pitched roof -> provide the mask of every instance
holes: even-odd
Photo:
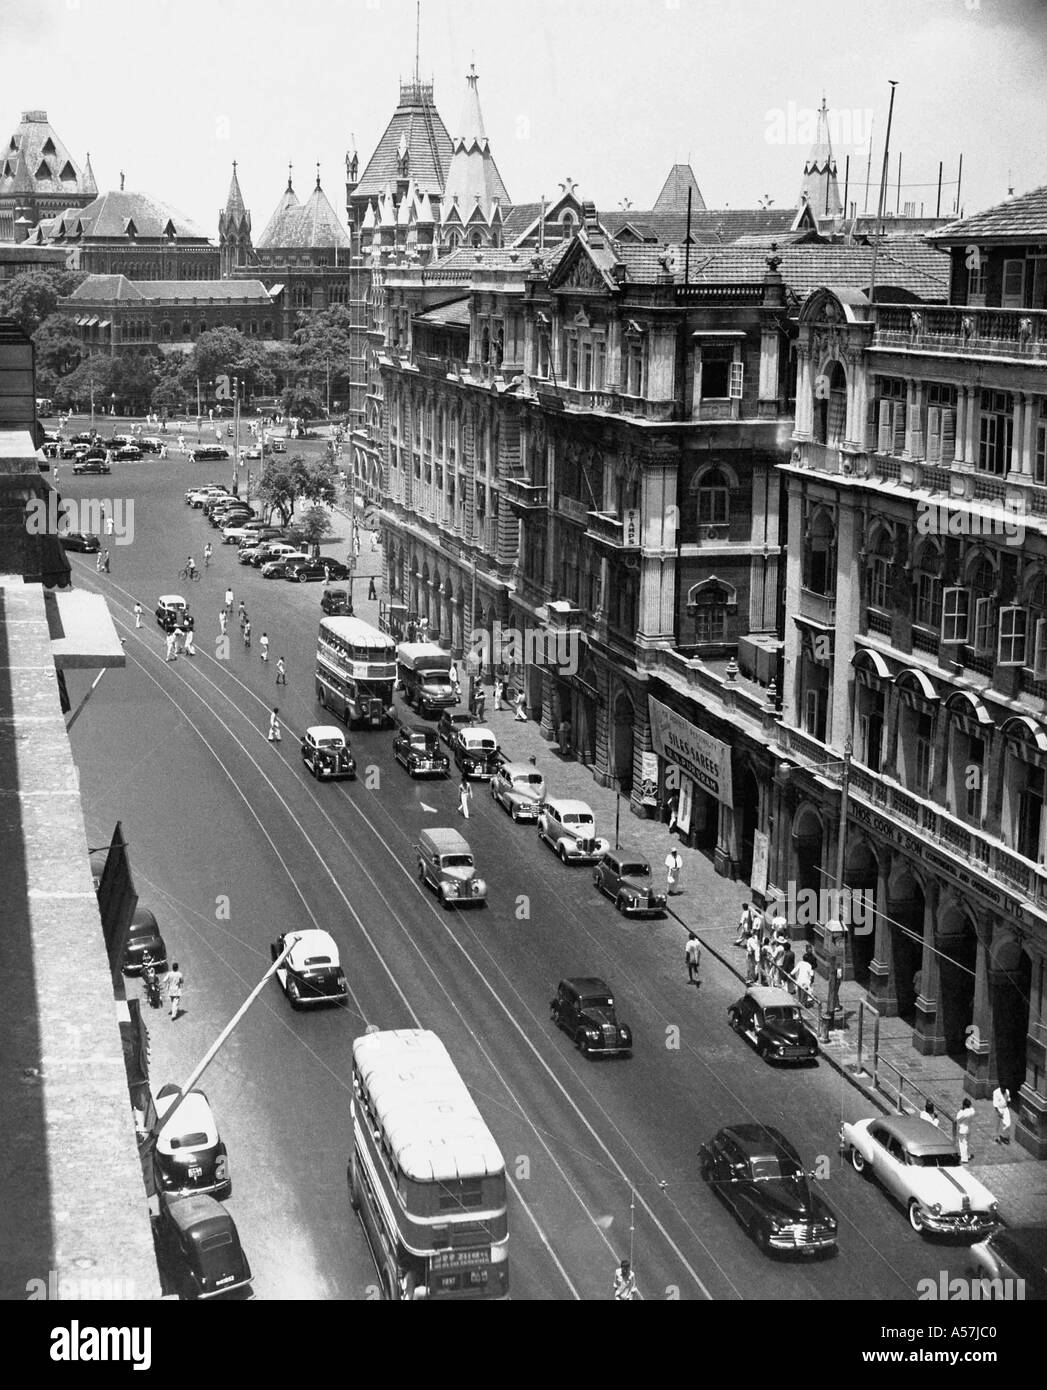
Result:
[[[299,204],[290,185],[257,245],[258,250],[350,248],[351,242],[334,209],[321,187],[319,179],[306,204]]]
[[[58,193],[71,196],[93,193],[93,174],[89,182],[48,121],[46,110],[24,111],[21,121],[5,147],[0,152],[0,196],[18,192],[32,192],[45,195]]]
[[[460,326],[469,327],[471,322],[471,296],[467,296],[417,314],[415,318],[416,322],[438,326]]]
[[[818,287],[826,284],[846,286],[868,292],[873,252],[871,247],[830,243],[789,245],[781,247],[779,270],[789,289],[801,300]],[[924,244],[880,245],[877,262],[878,295],[889,286],[930,302],[947,302],[949,291],[949,260],[944,254]],[[761,282],[768,267],[764,248],[731,246],[718,249],[704,261],[691,256],[690,281],[694,283],[744,283]],[[675,278],[683,280],[681,268]]]
[[[398,150],[402,138],[409,158],[409,173],[418,187],[435,194],[442,193],[452,155],[452,141],[434,104],[432,84],[413,83],[401,83],[399,103],[350,197],[377,197],[383,192],[387,183],[399,177]]]
[[[1047,241],[1047,184],[966,218],[958,220],[928,234],[928,239],[946,244],[971,240]]]
[[[269,302],[270,296],[263,283],[257,280],[152,281],[130,280],[125,275],[89,275],[69,297],[69,302],[112,303],[119,301],[165,301],[178,300],[204,302],[211,300]]]
[[[271,247],[280,247],[290,244],[281,238],[284,234],[284,227],[289,215],[301,207],[289,176],[287,186],[282,195],[257,244],[257,249],[267,249]]]
[[[501,204],[509,205],[510,198],[493,157],[485,131],[477,87],[478,77],[473,67],[467,77],[467,89],[463,109],[452,145],[453,151],[442,196],[442,207],[445,218],[457,199],[458,213],[464,219],[469,219],[477,208],[485,220],[490,220],[496,199]]]
[[[832,150],[827,104],[823,95],[822,104],[819,110],[815,140],[804,166],[802,187],[798,207],[808,203],[816,217],[834,219],[843,215],[843,208],[838,185],[836,163]]]
[[[694,174],[690,164],[673,164],[654,206],[655,213],[672,212],[687,212],[688,190],[692,196],[692,210],[698,211],[705,210],[706,205],[703,199]]]
[[[708,210],[703,207],[700,211],[692,208],[691,233],[694,244],[730,244],[740,236],[755,233],[770,233],[790,230],[798,215],[795,208],[773,208]],[[628,209],[602,216],[612,236],[629,227],[642,235],[649,231],[651,240],[662,242],[681,242],[685,239],[687,222],[686,210],[665,212]]]
[[[146,193],[119,191],[106,192],[83,207],[71,207],[55,222],[54,235],[62,235],[78,222],[82,225],[84,237],[123,240],[128,234],[128,224],[133,223],[137,239],[142,240],[165,238],[169,224],[173,227],[176,240],[208,243],[207,234],[187,217],[160,200]]]

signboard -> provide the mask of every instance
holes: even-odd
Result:
[[[757,829],[754,833],[753,848],[753,859],[750,886],[753,893],[766,897],[768,874],[769,844],[768,834]]]
[[[706,793],[725,805],[733,806],[730,747],[692,724],[667,706],[649,696],[649,715],[654,749],[660,756],[677,765]]]
[[[641,800],[643,804],[652,805],[657,804],[658,770],[658,756],[653,752],[643,751],[641,755]]]
[[[490,1263],[491,1252],[488,1246],[469,1249],[447,1249],[435,1252],[432,1257],[432,1270],[441,1272],[468,1269]]]
[[[689,777],[680,776],[679,800],[677,810],[677,830],[685,837],[690,834],[693,799],[693,784]]]
[[[623,510],[623,545],[630,547],[635,547],[641,545],[640,534],[640,510],[635,508]]]

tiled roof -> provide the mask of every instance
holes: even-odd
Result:
[[[471,321],[471,296],[462,298],[426,311],[415,316],[417,322],[439,326],[469,326]]]
[[[73,301],[84,300],[110,302],[122,299],[141,299],[140,286],[141,282],[133,282],[123,275],[104,275],[99,274],[88,276],[69,297]]]
[[[463,247],[427,268],[429,278],[443,270],[470,270],[481,274],[487,270],[496,269],[500,270],[517,269],[522,275],[531,273],[533,260],[536,255],[542,256],[544,270],[549,271],[554,267],[571,243],[570,240],[546,248],[540,252],[533,248],[517,250],[509,247],[475,249],[471,247]]]
[[[163,281],[131,281],[123,275],[97,275],[88,276],[69,298],[71,302],[112,303],[119,301],[168,301],[172,300],[197,301],[245,301],[269,302],[269,295],[263,283],[257,280]]]
[[[181,213],[148,194],[137,192],[111,191],[101,195],[82,208],[70,208],[56,224],[54,233],[61,236],[64,222],[71,227],[78,221],[83,225],[85,237],[126,240],[128,222],[133,222],[137,241],[166,238],[166,229],[169,224],[173,226],[177,241],[208,242],[207,234]]]
[[[849,286],[864,292],[868,291],[873,251],[871,247],[834,244],[798,244],[781,247],[779,270],[789,288],[801,299],[821,285]],[[889,286],[930,302],[947,302],[949,290],[949,261],[945,255],[924,244],[912,243],[907,245],[881,245],[878,253],[876,279],[879,295]],[[763,248],[730,246],[717,250],[704,261],[691,254],[690,282],[761,282],[767,269],[767,259]],[[676,280],[682,280],[682,270],[678,270]]]
[[[302,249],[350,248],[350,238],[318,183],[305,205],[299,204],[290,189],[285,195],[257,244],[257,250]],[[288,192],[294,201],[288,201]]]
[[[929,239],[947,244],[969,240],[997,238],[1013,241],[1047,241],[1047,184],[966,218],[956,221],[928,234]]]
[[[654,212],[659,213],[679,211],[686,213],[689,189],[692,197],[692,211],[705,210],[706,205],[703,199],[694,174],[690,165],[677,163],[672,168],[654,205]]]
[[[408,84],[401,86],[400,102],[352,194],[353,199],[380,196],[389,182],[395,183],[399,176],[398,153],[401,137],[405,138],[409,161],[408,172],[419,188],[434,194],[442,193],[452,157],[452,141],[438,112],[431,101],[431,88]]]
[[[285,242],[279,239],[283,233],[284,221],[289,212],[298,210],[301,206],[289,179],[287,187],[256,245],[258,249],[266,249],[271,246],[275,247],[284,246]]]
[[[693,243],[704,245],[723,245],[733,243],[739,236],[746,235],[788,231],[798,214],[794,208],[692,210],[691,231]],[[602,215],[602,221],[615,237],[621,230],[629,226],[642,235],[648,234],[657,242],[683,242],[686,236],[687,212],[665,212],[630,209]]]
[[[16,192],[75,195],[93,192],[93,187],[52,128],[44,111],[28,111],[7,143],[0,151],[0,196]],[[24,160],[24,172],[17,167]]]

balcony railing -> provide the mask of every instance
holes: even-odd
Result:
[[[588,514],[587,536],[597,542],[605,544],[619,550],[638,550],[641,546],[640,530],[637,518],[622,518],[614,515],[591,510]]]
[[[541,510],[546,508],[548,499],[548,489],[545,483],[534,483],[524,478],[515,478],[509,477],[503,481],[505,499],[509,506],[517,510]]]
[[[805,588],[800,589],[800,616],[830,628],[835,625],[836,617],[836,599],[832,597],[816,593]]]
[[[1036,358],[1047,358],[1047,310],[978,308],[968,306],[880,305],[874,310],[876,327],[872,346],[906,348],[922,351],[936,351],[967,356],[1016,356]]]

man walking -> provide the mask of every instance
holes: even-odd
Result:
[[[176,639],[175,632],[173,631],[166,636],[166,660],[169,662],[177,659],[176,646]]]
[[[815,959],[808,948],[800,962],[796,965],[795,974],[798,1000],[802,1005],[809,1006],[813,1001],[811,990],[815,973]]]
[[[367,596],[368,600],[377,600],[377,594],[375,582],[375,578],[372,574],[369,579],[369,584]]]
[[[281,729],[278,717],[279,712],[278,707],[273,707],[269,722],[268,741],[273,742],[280,742],[282,737]]]
[[[184,982],[184,978],[177,962],[173,962],[172,969],[167,972],[165,979],[165,986],[169,999],[171,1012],[170,1016],[173,1022],[181,1011],[181,1004]]]
[[[526,715],[525,711],[526,701],[526,697],[522,689],[518,694],[515,701],[515,711],[514,720],[520,722],[526,722]]]
[[[276,668],[276,685],[282,684],[286,685],[285,662],[283,657],[277,659]]]
[[[961,1106],[955,1118],[956,1122],[957,1142],[961,1164],[970,1163],[970,1128],[976,1113],[970,1098],[964,1095]]]
[[[997,1115],[997,1133],[992,1142],[1006,1146],[1010,1144],[1011,1115],[1010,1106],[1011,1095],[1008,1089],[998,1083],[992,1097],[992,1103]]]
[[[227,586],[225,593],[225,607],[227,614],[231,614],[234,600],[233,590]]]
[[[260,645],[261,659],[263,663],[268,663],[269,643],[267,632],[263,631],[260,640]]]
[[[461,779],[459,791],[459,811],[467,821],[470,817],[469,806],[472,796],[472,790],[467,778],[463,775]]]
[[[176,625],[172,633],[174,640],[176,654],[181,654],[184,650],[184,642],[185,634],[180,625]]]
[[[666,855],[664,861],[667,873],[667,896],[678,895],[682,890],[678,887],[680,875],[683,865],[682,858],[677,848],[673,846]]]
[[[743,947],[746,945],[753,923],[753,917],[750,905],[747,901],[742,907],[738,927],[738,934],[734,945]]]
[[[112,537],[115,533],[115,519],[110,515],[105,522],[105,532],[107,537]]]
[[[760,933],[754,930],[750,935],[746,947],[747,957],[746,961],[747,969],[746,985],[752,985],[758,981],[759,973],[760,945]]]
[[[184,654],[190,656],[195,656],[196,652],[194,642],[194,629],[190,627],[185,631],[184,644]]]
[[[242,598],[239,604],[238,615],[241,632],[243,632],[244,626],[247,619],[247,614],[245,602]]]
[[[687,966],[689,982],[700,985],[699,972],[701,949],[698,938],[693,932],[689,932],[688,939],[685,948],[685,958]]]
[[[795,953],[791,943],[785,942],[784,951],[780,965],[780,971],[786,988],[792,993],[795,988],[794,974],[796,966]]]
[[[140,601],[136,600],[133,611],[135,615],[135,625],[136,629],[140,629],[142,626],[142,618],[143,610]]]
[[[226,633],[227,625],[227,613],[225,608],[221,608],[219,612],[220,635],[224,637]]]
[[[110,572],[110,553],[107,548],[104,552],[103,567],[104,573],[108,575]]]
[[[250,648],[251,644],[251,622],[245,615],[242,629],[245,648]]]

